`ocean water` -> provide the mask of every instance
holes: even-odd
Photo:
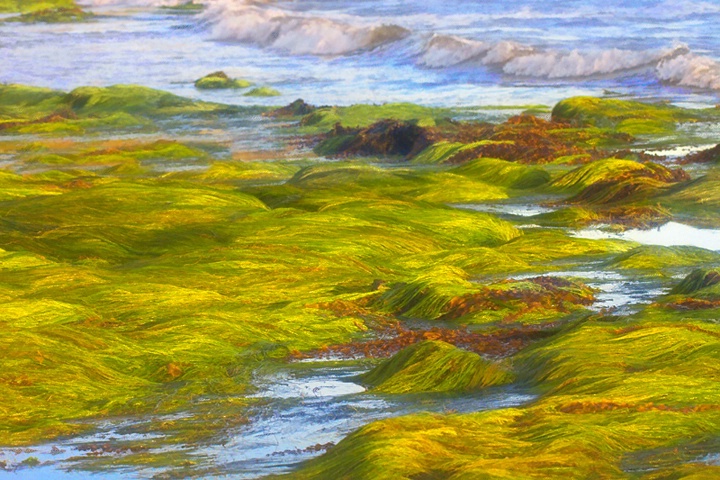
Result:
[[[283,104],[298,98],[317,104],[406,101],[429,105],[466,106],[546,104],[577,94],[620,95],[667,100],[686,105],[705,106],[718,104],[720,91],[720,37],[715,33],[720,20],[720,2],[696,0],[651,1],[587,0],[572,2],[553,0],[480,1],[314,0],[194,0],[206,4],[205,12],[194,15],[172,13],[164,8],[187,0],[79,0],[87,8],[98,14],[97,21],[82,24],[38,25],[0,24],[0,82],[15,82],[68,89],[83,85],[136,83],[168,90],[183,95],[236,104]],[[236,92],[197,92],[191,82],[216,69],[279,89],[284,97],[268,99],[244,97]]]

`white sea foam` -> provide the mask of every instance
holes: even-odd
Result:
[[[509,75],[552,79],[601,76],[646,67],[654,67],[665,60],[669,61],[688,53],[688,48],[682,44],[670,49],[637,51],[617,49],[583,52],[577,49],[567,52],[548,50],[539,50],[530,46],[510,41],[491,43],[445,35],[434,35],[427,43],[419,61],[421,65],[432,68],[443,68],[470,62],[482,65],[499,65],[504,73]]]
[[[687,54],[678,56],[662,60],[657,66],[656,70],[658,78],[662,81],[668,83],[688,87],[705,89],[720,90],[720,63],[708,57],[689,53]]]
[[[676,53],[676,49],[639,51],[625,50],[615,48],[594,52],[582,52],[578,50],[573,50],[567,53],[551,51],[542,52],[516,57],[507,62],[502,69],[504,73],[521,76],[537,77],[553,79],[561,78],[588,77],[611,74],[655,65],[661,60]]]
[[[420,64],[430,68],[444,68],[472,61],[485,65],[503,64],[517,56],[530,54],[534,51],[531,47],[510,41],[503,41],[492,43],[467,39],[455,36],[434,34],[426,44],[420,59]]]
[[[421,56],[420,63],[424,66],[432,68],[443,68],[459,64],[487,53],[492,47],[492,45],[484,42],[471,40],[449,35],[441,35],[435,34],[429,40]]]
[[[203,18],[212,24],[212,35],[216,40],[233,41],[255,44],[264,47],[268,47],[299,55],[309,54],[324,56],[344,55],[372,48],[401,39],[410,32],[396,25],[369,25],[355,24],[324,17],[319,17],[277,9],[263,5],[215,0],[210,2]]]
[[[367,51],[412,35],[419,47],[407,56],[416,55],[419,66],[434,69],[443,69],[461,65],[472,68],[493,68],[510,77],[523,77],[553,80],[604,77],[640,70],[654,73],[661,83],[699,89],[720,90],[720,63],[714,59],[691,52],[687,46],[635,50],[615,48],[596,50],[577,48],[565,50],[542,48],[513,41],[465,38],[453,35],[416,32],[399,25],[382,23],[382,19],[357,17],[349,15],[298,12],[281,8],[278,3],[268,0],[194,0],[208,6],[200,18],[209,24],[212,37],[216,40],[251,44],[295,55],[340,56]],[[82,0],[83,4],[93,6],[168,6],[182,3],[187,0]],[[677,2],[678,16],[720,13],[720,6],[700,1]],[[528,19],[561,17],[569,12],[539,12],[526,6],[516,11],[490,14],[503,18]],[[659,6],[643,9],[644,14],[655,19],[676,7],[676,2],[666,2]],[[417,23],[417,16],[399,17],[399,22]],[[424,22],[437,23],[432,15],[424,14]]]

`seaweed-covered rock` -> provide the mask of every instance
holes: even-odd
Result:
[[[567,122],[574,127],[593,127],[621,134],[649,136],[661,136],[672,134],[680,124],[688,122],[717,122],[719,112],[717,108],[703,109],[683,108],[664,102],[650,103],[642,101],[578,96],[560,101],[552,110],[552,121]]]
[[[693,153],[686,156],[680,162],[684,164],[697,163],[720,163],[720,143],[714,147]]]
[[[720,284],[720,270],[716,269],[711,270],[697,269],[691,273],[676,286],[671,292],[671,294],[684,295],[692,295],[700,290]]]
[[[432,143],[432,135],[430,130],[414,123],[390,120],[382,120],[362,129],[351,129],[337,125],[316,148],[316,152],[323,155],[342,156],[350,156],[354,155],[363,156],[385,155],[398,156],[411,156],[420,152]]]
[[[528,164],[544,164],[554,162],[560,159],[567,159],[576,162],[586,162],[602,157],[604,152],[597,147],[620,145],[624,145],[631,141],[631,137],[597,129],[589,130],[572,128],[568,123],[549,121],[529,115],[518,115],[501,124],[494,126],[490,132],[477,131],[483,136],[475,137],[475,141],[480,140],[488,140],[462,152],[451,159],[451,163],[462,163],[477,158],[493,158]]]
[[[224,71],[218,71],[207,75],[195,81],[194,86],[199,89],[242,89],[250,87],[252,83],[243,79],[232,79]]]
[[[7,19],[8,22],[37,23],[69,23],[86,21],[94,16],[92,13],[87,12],[76,6],[70,7],[47,8],[33,11],[14,17]]]
[[[375,392],[393,393],[439,392],[467,391],[495,385],[507,384],[513,381],[514,376],[504,368],[486,360],[474,353],[463,350],[442,341],[432,340],[411,345],[362,376],[362,380],[373,387]]]
[[[264,87],[255,88],[243,94],[244,96],[255,97],[274,97],[283,95],[279,91],[270,87],[263,86]]]
[[[637,201],[647,199],[664,191],[668,186],[691,179],[683,169],[670,169],[662,165],[649,162],[643,163],[627,160],[609,158],[596,161],[587,165],[580,167],[562,176],[553,183],[553,187],[562,191],[571,191],[577,194],[567,201],[573,203],[604,205],[620,202]]]
[[[183,3],[180,3],[176,5],[171,5],[161,6],[162,9],[171,13],[180,14],[196,14],[201,12],[205,9],[205,5],[201,3],[197,3],[196,4],[194,0],[190,0]]]
[[[24,13],[37,11],[47,9],[70,8],[78,7],[74,0],[0,0],[0,13]]]
[[[549,172],[539,167],[529,166],[491,158],[480,158],[453,169],[453,173],[479,180],[516,189],[525,189],[536,188],[550,182],[551,178]]]
[[[676,246],[672,247],[649,245],[643,245],[620,254],[608,263],[617,268],[636,270],[660,270],[706,264],[715,264],[720,263],[720,253],[715,252],[701,248],[688,246]]]
[[[292,117],[305,116],[315,111],[316,107],[306,103],[303,99],[298,99],[288,105],[274,110],[267,113],[266,116],[273,117]]]

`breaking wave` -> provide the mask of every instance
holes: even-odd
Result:
[[[660,62],[656,68],[658,77],[662,82],[686,87],[703,89],[720,90],[720,63],[710,58],[690,53],[678,57],[666,59]]]
[[[445,68],[469,62],[485,65],[503,64],[518,55],[533,53],[533,48],[515,42],[507,41],[491,43],[466,39],[459,37],[435,34],[428,42],[420,58],[420,64],[430,68]]]
[[[337,56],[357,54],[410,37],[416,49],[405,51],[406,56],[420,66],[431,69],[445,69],[455,67],[493,69],[509,77],[555,80],[564,79],[584,79],[621,75],[639,70],[650,72],[662,83],[697,89],[720,90],[720,63],[714,59],[693,53],[684,44],[664,49],[634,50],[615,48],[596,51],[545,49],[509,40],[497,41],[484,41],[451,35],[414,33],[408,28],[394,24],[385,24],[347,15],[332,17],[283,9],[271,0],[194,0],[207,6],[201,19],[208,24],[213,38],[217,40],[246,43],[295,55]],[[183,3],[188,0],[82,0],[82,3],[93,6],[168,6]],[[678,4],[683,15],[697,15],[720,10],[720,6],[704,2],[685,1]],[[520,19],[545,15],[526,7],[513,14]],[[646,10],[645,15],[654,16],[667,13],[670,4],[666,2],[659,7]]]
[[[531,46],[509,41],[490,43],[443,35],[434,35],[427,43],[420,59],[420,64],[430,68],[443,68],[464,64],[495,65],[500,67],[503,73],[515,76],[556,79],[601,76],[646,67],[652,67],[665,60],[688,53],[687,47],[682,45],[663,50],[636,51],[619,49],[613,49],[594,52],[581,52],[577,49],[569,52],[562,52],[550,50],[540,50]]]
[[[299,55],[309,54],[323,56],[345,55],[373,48],[402,39],[409,34],[409,30],[396,25],[356,25],[323,17],[316,17],[243,2],[210,1],[208,7],[203,17],[211,23],[213,39],[244,42],[272,48]]]
[[[720,90],[720,62],[691,52],[686,45],[677,45],[670,49],[642,50],[611,49],[592,52],[582,52],[576,49],[566,52],[551,50],[541,50],[531,46],[509,41],[502,41],[494,43],[472,40],[454,36],[435,34],[427,41],[418,61],[421,66],[434,69],[440,69],[462,65],[466,67],[482,66],[495,67],[508,76],[548,79],[566,79],[589,78],[620,74],[641,69],[650,70],[663,83],[698,89]]]

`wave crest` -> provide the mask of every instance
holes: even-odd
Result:
[[[203,17],[212,24],[213,37],[218,40],[235,41],[273,48],[299,55],[309,54],[323,56],[345,55],[396,41],[408,35],[408,30],[396,25],[384,25],[358,26],[327,18],[308,16],[246,3],[234,4],[223,2],[211,3]]]
[[[665,59],[658,64],[656,68],[657,75],[660,80],[664,82],[676,85],[694,88],[720,90],[720,63],[710,58],[690,53],[671,58]]]
[[[595,52],[581,52],[576,50],[566,53],[550,51],[516,57],[507,62],[502,69],[504,73],[520,76],[537,77],[552,79],[601,76],[646,67],[652,67],[664,58],[675,55],[681,51],[686,51],[684,47],[678,47],[674,49],[657,51],[657,50],[636,51],[617,49],[617,48]]]
[[[496,66],[505,74],[514,76],[551,79],[582,78],[610,75],[642,68],[657,68],[660,79],[690,86],[715,85],[719,77],[711,75],[718,72],[719,64],[703,57],[688,59],[689,49],[684,45],[677,45],[671,49],[634,51],[615,48],[592,52],[582,52],[576,49],[568,52],[563,52],[552,50],[540,50],[530,46],[510,41],[503,41],[492,43],[453,36],[435,34],[427,41],[418,61],[420,65],[430,68],[446,68],[463,64],[470,65]]]

